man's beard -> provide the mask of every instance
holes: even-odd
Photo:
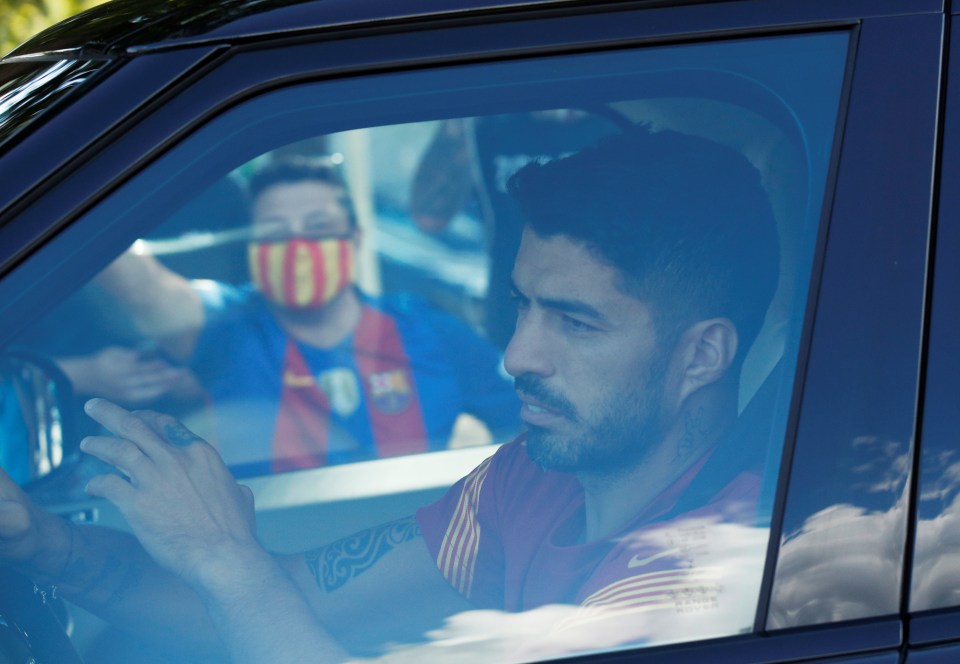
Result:
[[[515,382],[517,390],[536,399],[545,407],[563,414],[578,430],[574,433],[559,433],[544,427],[528,425],[526,448],[528,457],[545,470],[598,475],[618,475],[640,465],[665,434],[661,409],[667,362],[654,359],[654,363],[662,366],[649,366],[635,383],[612,397],[601,407],[584,418],[565,397],[549,390],[538,377],[527,375],[519,376]]]

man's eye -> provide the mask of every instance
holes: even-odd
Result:
[[[595,331],[597,328],[571,316],[564,315],[562,319],[565,326],[573,331],[582,332]]]
[[[349,231],[349,224],[345,218],[339,218],[328,215],[318,215],[316,216],[307,217],[304,224],[304,231],[310,235],[319,236],[336,237],[346,235]]]

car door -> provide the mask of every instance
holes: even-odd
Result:
[[[918,476],[917,501],[915,508],[916,523],[912,531],[912,559],[909,606],[911,612],[909,637],[911,647],[908,662],[945,662],[957,657],[956,632],[953,626],[956,610],[953,570],[956,551],[950,523],[955,493],[950,482],[952,458],[956,453],[956,443],[950,425],[956,394],[954,336],[950,332],[955,314],[951,301],[957,277],[951,254],[956,250],[956,197],[951,183],[957,175],[956,124],[949,109],[945,115],[936,245],[932,290],[933,294],[925,384],[925,401]],[[955,106],[957,97],[956,76],[948,76],[946,104]],[[957,54],[953,49],[950,62],[956,62]],[[951,19],[956,28],[956,16]]]
[[[561,157],[578,146],[522,155],[506,148],[542,129],[534,121],[559,123],[573,146],[641,124],[707,138],[742,153],[762,174],[779,228],[781,265],[774,302],[746,361],[740,391],[739,454],[756,456],[763,468],[757,521],[733,534],[685,529],[680,548],[708,550],[728,567],[723,583],[705,583],[666,593],[651,616],[639,614],[626,635],[574,644],[567,654],[695,661],[798,661],[855,655],[860,662],[898,662],[904,641],[903,586],[915,434],[944,24],[938,3],[765,3],[748,1],[667,7],[636,5],[483,14],[245,40],[145,47],[115,75],[151,68],[180,76],[149,103],[137,107],[64,169],[24,196],[0,231],[17,262],[0,280],[3,343],[40,342],[43,327],[55,348],[80,292],[116,257],[129,249],[153,255],[190,278],[246,281],[240,212],[230,209],[243,195],[216,193],[274,158],[323,158],[344,173],[366,241],[358,283],[371,295],[414,293],[501,349],[510,337],[506,293],[497,279],[509,276],[511,248],[498,249],[506,226],[495,186],[530,159]],[[414,454],[349,457],[344,464],[313,464],[291,473],[277,469],[272,450],[221,448],[235,472],[255,489],[261,537],[275,551],[303,550],[433,502],[510,436],[450,420],[441,439]],[[432,233],[417,225],[413,206],[417,180],[444,131],[468,131],[470,191],[450,226]],[[467,642],[478,661],[509,644],[516,616],[503,612],[496,620],[435,633],[433,647]],[[124,527],[117,514],[67,485],[42,497],[70,517]],[[390,370],[365,377],[370,403],[388,410],[407,398],[410,386]],[[121,320],[102,329],[82,326],[91,353],[112,344],[135,346],[143,342]],[[274,416],[253,417],[260,402],[237,401],[230,416],[259,440],[274,433]],[[110,661],[115,635],[88,637],[90,661]],[[210,439],[226,435],[208,420],[199,398],[185,412]],[[423,389],[422,399],[451,414],[450,389]],[[341,411],[356,411],[359,388],[335,391]],[[15,146],[22,155],[43,149],[39,132]],[[58,132],[87,121],[66,112],[56,118]],[[200,246],[205,233],[222,251],[215,257]],[[542,630],[532,621],[520,643]]]

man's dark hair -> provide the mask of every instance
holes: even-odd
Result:
[[[275,186],[293,184],[304,182],[317,182],[326,184],[340,191],[339,199],[347,213],[351,227],[357,226],[353,205],[345,182],[335,167],[321,160],[285,158],[269,162],[255,171],[248,183],[249,201],[254,201],[267,190]]]
[[[756,337],[776,287],[779,270],[779,245],[774,217],[758,171],[740,153],[712,141],[671,131],[654,131],[641,126],[565,158],[524,167],[507,184],[533,231],[544,237],[563,235],[581,243],[601,261],[618,269],[623,277],[621,289],[651,306],[660,343],[673,344],[689,325],[708,318],[727,317],[736,325],[741,342],[740,360]]]

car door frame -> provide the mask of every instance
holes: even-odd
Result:
[[[170,81],[155,95],[140,89],[123,94],[120,110],[95,127],[83,131],[69,152],[56,154],[70,165],[44,163],[53,174],[32,183],[26,179],[0,221],[0,247],[27,247],[25,251],[0,255],[8,278],[19,279],[15,266],[28,260],[33,251],[210,118],[262,92],[300,82],[438,66],[730,37],[768,36],[826,29],[849,29],[858,35],[831,182],[826,201],[824,228],[793,401],[767,567],[755,634],[628,653],[635,659],[670,657],[678,661],[745,662],[837,656],[855,651],[886,658],[903,645],[903,612],[842,623],[767,632],[764,623],[784,518],[783,513],[816,488],[798,468],[827,426],[856,427],[872,418],[895,418],[892,428],[915,432],[928,241],[944,21],[938,1],[767,2],[747,1],[650,7],[645,3],[564,7],[528,15],[522,11],[451,17],[410,32],[410,22],[326,33],[321,41],[303,34],[281,39],[252,39],[229,45],[221,39],[173,48],[143,49],[86,98],[85,113],[63,113],[52,120],[61,136],[86,124],[91,109],[132,76],[153,67]],[[901,360],[895,394],[866,403],[850,403],[851,387],[891,381],[859,341],[878,328],[892,331]],[[42,154],[47,140],[40,131],[15,146],[19,160]],[[55,299],[58,295],[50,279],[20,278],[32,297]],[[874,222],[888,230],[875,241],[881,259],[861,255],[862,238]],[[875,297],[864,297],[863,283],[889,284],[898,284],[880,308]],[[89,279],[91,268],[67,263],[62,268],[70,278]],[[893,205],[874,194],[894,188],[903,194]],[[28,311],[29,303],[18,301],[4,305],[10,315]],[[104,263],[118,249],[106,242],[97,249]],[[838,383],[836,361],[843,356],[844,377]],[[627,655],[596,655],[597,661],[614,661]],[[904,61],[920,62],[919,73],[902,66]],[[860,276],[853,284],[844,276],[852,269]]]

